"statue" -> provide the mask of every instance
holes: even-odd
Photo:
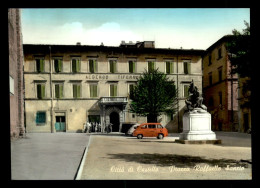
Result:
[[[193,79],[189,87],[188,91],[189,93],[189,97],[185,100],[186,106],[186,111],[193,112],[205,112],[207,111],[207,107],[206,106],[202,104],[203,100],[202,96],[201,98],[199,91],[198,93],[198,89],[194,84]]]

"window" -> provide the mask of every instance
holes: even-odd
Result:
[[[36,59],[36,71],[39,73],[44,72],[45,68],[45,66],[44,59]]]
[[[209,75],[209,85],[212,85],[212,72],[211,72],[207,75]]]
[[[168,61],[167,63],[166,61],[166,73],[169,74],[173,73],[173,62]]]
[[[209,58],[208,61],[208,65],[209,67],[212,63],[212,56],[211,55],[207,58]]]
[[[94,73],[98,72],[97,71],[97,61],[92,59],[90,60],[89,61],[89,72]]]
[[[37,84],[37,97],[38,99],[42,99],[45,98],[45,84]]]
[[[218,59],[221,59],[222,57],[222,49],[220,47],[218,50]]]
[[[162,125],[157,125],[157,128],[163,128]]]
[[[148,61],[148,72],[150,72],[154,70],[155,70],[155,62],[153,61]]]
[[[156,125],[148,125],[148,128],[156,128]]]
[[[97,90],[97,84],[91,84],[89,85],[90,89],[90,97],[98,97]]]
[[[184,74],[190,74],[191,72],[191,63],[189,62],[184,62]]]
[[[146,129],[147,127],[147,125],[145,125],[140,128],[142,129]]]
[[[136,62],[134,61],[130,61],[128,62],[129,64],[129,73],[135,73],[136,71]]]
[[[59,99],[63,98],[63,84],[55,84],[55,98]]]
[[[117,85],[115,84],[111,84],[110,87],[110,96],[112,97],[116,97],[117,95]]]
[[[14,95],[14,80],[10,75],[9,78],[9,85],[10,89],[9,87],[10,91],[10,94]]]
[[[81,97],[81,93],[80,95],[81,91],[81,85],[79,84],[73,84],[73,98],[80,98]]]
[[[218,68],[219,83],[220,82],[222,81],[222,67]]]
[[[115,60],[109,60],[110,69],[110,73],[116,73],[117,71],[116,67],[117,63],[117,61]]]
[[[133,90],[135,85],[134,84],[130,84],[129,87],[129,98],[132,99],[133,97]]]
[[[54,71],[57,73],[62,72],[63,64],[62,63],[62,59],[54,59]]]
[[[189,85],[184,85],[184,97],[188,97],[189,95],[189,90],[188,92],[189,88]]]
[[[219,104],[222,105],[222,92],[219,92]]]
[[[36,115],[36,124],[45,124],[46,122],[46,112],[37,112]]]
[[[80,59],[75,59],[77,58],[73,59],[72,60],[72,72],[75,73],[80,72]]]

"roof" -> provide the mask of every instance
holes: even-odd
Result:
[[[206,51],[205,50],[195,49],[180,49],[160,48],[127,48],[111,46],[103,46],[83,45],[66,45],[46,44],[23,44],[24,53],[26,54],[33,53],[44,53],[49,54],[50,52],[50,48],[52,53],[59,52],[64,52],[68,51],[77,52],[96,51],[101,52],[99,51],[105,52],[109,52],[111,51],[119,53],[158,53],[180,55],[184,54],[191,55],[204,55],[202,54]]]
[[[206,52],[206,53],[210,51],[223,42],[226,42],[234,36],[232,35],[226,35],[224,36],[214,43],[209,47],[207,48],[205,52]]]

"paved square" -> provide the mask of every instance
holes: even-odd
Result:
[[[139,140],[134,137],[95,135],[91,135],[90,143],[81,175],[81,179],[98,180],[116,180],[120,179],[127,180],[133,179],[134,180],[142,179],[157,180],[192,179],[252,179],[252,171],[251,164],[242,161],[251,161],[251,148],[250,139],[222,135],[217,137],[223,140],[223,145],[194,145],[178,144],[173,141],[179,137],[167,137],[162,140],[154,138],[146,138]]]

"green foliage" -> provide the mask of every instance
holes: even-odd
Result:
[[[250,49],[251,45],[250,36],[250,28],[249,23],[245,22],[246,27],[247,28],[243,29],[242,33],[238,31],[235,28],[232,32],[233,34],[229,39],[227,43],[227,49],[229,53],[229,58],[231,61],[232,67],[233,65],[231,74],[235,74],[237,73],[242,77],[249,77],[252,72],[252,66],[250,60]]]
[[[133,89],[130,97],[132,100],[130,106],[132,112],[136,113],[141,116],[148,116],[148,122],[157,122],[157,117],[163,113],[173,114],[175,110],[174,105],[176,94],[176,89],[173,81],[169,80],[166,74],[159,72],[157,68],[156,70],[152,70],[144,72],[144,74],[138,79],[138,83]]]

